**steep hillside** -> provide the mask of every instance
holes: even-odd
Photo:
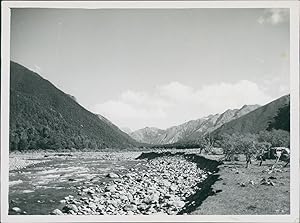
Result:
[[[170,144],[175,143],[181,141],[189,141],[199,137],[213,131],[218,128],[222,125],[234,119],[238,118],[259,107],[259,105],[245,105],[239,109],[229,109],[221,114],[210,115],[196,120],[192,120],[177,126],[174,126],[164,130],[153,128],[146,128],[138,130],[129,135],[140,142],[146,142],[152,144]]]
[[[235,132],[244,133],[256,133],[262,130],[265,130],[273,128],[278,129],[289,130],[289,112],[290,96],[286,95],[259,108],[241,117],[226,123],[219,128],[212,132],[213,135],[217,135],[225,133],[231,134]]]
[[[77,103],[74,98],[58,89],[48,81],[39,76],[39,75],[16,63],[11,62],[10,81],[10,150],[47,149],[51,149],[58,150],[67,148],[82,149],[86,148],[95,149],[101,149],[109,147],[114,148],[124,148],[136,146],[138,143],[107,120],[88,111]]]

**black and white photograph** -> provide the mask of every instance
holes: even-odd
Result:
[[[113,220],[117,221],[138,220],[183,221],[204,221],[212,221],[214,216],[233,216],[233,218],[216,218],[231,222],[250,220],[293,222],[299,220],[299,130],[299,66],[297,32],[299,5],[293,2],[271,5],[231,5],[227,2],[209,6],[167,2],[161,7],[157,4],[123,2],[102,4],[95,2],[91,5],[80,2],[65,2],[66,6],[37,2],[22,6],[22,2],[6,3],[8,35],[2,33],[2,41],[8,41],[1,57],[1,142],[1,214],[5,213],[7,222],[13,219],[19,222],[34,221],[70,221],[85,216],[91,221]]]

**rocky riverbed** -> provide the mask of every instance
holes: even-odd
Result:
[[[212,173],[199,168],[195,162],[189,161],[181,155],[164,156],[149,160],[148,162],[138,164],[127,173],[123,175],[119,175],[114,173],[110,173],[105,177],[113,179],[111,181],[94,184],[90,182],[81,184],[76,186],[77,190],[77,195],[73,196],[67,196],[59,202],[65,205],[60,209],[53,210],[51,214],[60,215],[68,214],[77,215],[131,215],[140,214],[144,215],[157,214],[165,214],[174,215],[181,211],[186,204],[187,198],[196,193],[201,188],[198,188],[199,183],[205,180]]]

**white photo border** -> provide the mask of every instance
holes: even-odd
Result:
[[[295,1],[2,1],[1,36],[1,142],[1,222],[205,222],[299,222],[299,2]],[[92,9],[119,8],[166,8],[170,9],[175,8],[179,9],[182,8],[290,8],[290,85],[291,107],[291,148],[290,197],[290,215],[196,215],[166,216],[117,216],[91,216],[74,216],[70,215],[66,216],[38,215],[8,215],[8,191],[9,169],[9,88],[10,40],[10,8],[68,8],[72,9],[79,8]]]

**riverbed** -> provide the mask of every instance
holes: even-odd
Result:
[[[198,191],[210,189],[210,185],[203,183],[210,179],[213,174],[210,170],[216,167],[216,160],[213,168],[206,168],[207,164],[205,158],[195,155],[195,151],[161,152],[146,153],[138,152],[108,153],[92,153],[33,154],[13,154],[10,158],[11,162],[9,176],[9,214],[44,215],[52,214],[61,215],[71,214],[76,215],[100,215],[163,214],[183,214],[198,204],[193,201],[193,196],[197,195],[197,200],[201,201],[201,195]]]

